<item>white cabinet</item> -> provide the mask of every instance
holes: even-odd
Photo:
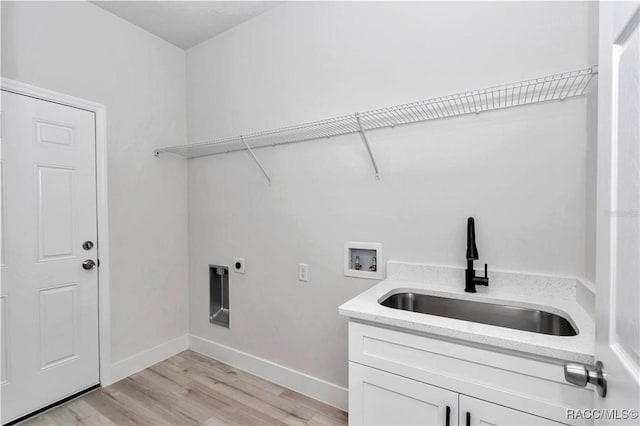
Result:
[[[568,410],[593,408],[593,390],[570,385],[565,381],[562,361],[548,359],[451,339],[446,339],[354,321],[349,322],[349,425],[447,425],[447,406],[450,410],[449,426],[467,426],[466,417],[469,411],[470,425],[593,425],[591,419],[567,419]]]
[[[398,426],[421,425],[436,425],[441,426],[452,425],[458,425],[458,394],[450,391],[355,363],[349,363],[349,424],[370,425],[391,425]]]
[[[563,424],[548,419],[464,395],[394,374],[351,362],[349,362],[349,421],[351,425],[386,426],[479,426],[485,425],[500,426],[559,426]]]
[[[469,426],[481,426],[485,425],[502,426],[529,426],[533,425],[544,426],[559,426],[563,424],[527,413],[484,401],[463,395],[459,396],[459,407],[460,425]]]

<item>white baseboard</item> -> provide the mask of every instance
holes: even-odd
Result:
[[[273,362],[241,351],[194,335],[189,334],[188,345],[191,350],[220,361],[247,372],[310,397],[346,411],[348,407],[348,389]]]
[[[116,382],[151,366],[183,351],[188,349],[189,336],[185,334],[144,351],[112,364],[111,369],[110,379],[108,383],[101,383],[102,387]]]

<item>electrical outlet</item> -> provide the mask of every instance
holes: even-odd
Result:
[[[308,264],[299,264],[299,281],[302,281],[307,282],[308,280]]]
[[[233,261],[233,268],[234,272],[240,273],[244,273],[245,271],[245,262],[244,258],[234,258]]]

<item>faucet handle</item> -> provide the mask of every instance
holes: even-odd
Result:
[[[488,285],[489,280],[488,276],[487,265],[485,262],[484,269],[484,277],[477,277],[477,285],[489,286]]]

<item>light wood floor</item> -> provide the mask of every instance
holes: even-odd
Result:
[[[186,351],[105,388],[99,389],[70,402],[22,423],[29,426],[56,425],[64,426],[77,425],[208,425],[347,425],[347,416],[345,412],[193,352]]]

